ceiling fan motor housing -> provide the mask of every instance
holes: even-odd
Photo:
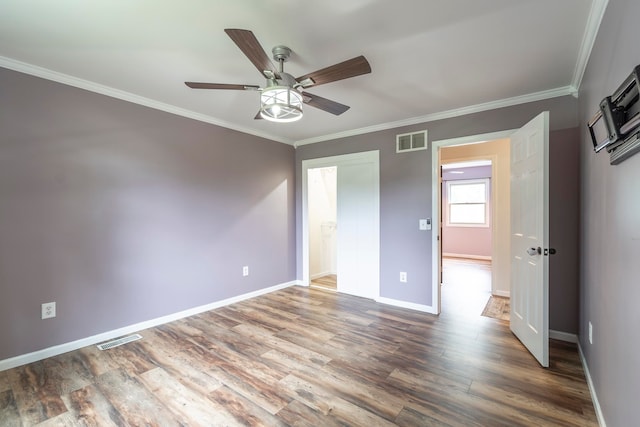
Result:
[[[295,89],[299,91],[302,90],[300,86],[293,76],[287,73],[282,72],[276,76],[272,79],[267,79],[266,84],[266,90],[275,86],[283,86]]]
[[[279,45],[277,46],[276,46],[272,49],[273,59],[279,62],[280,63],[285,62],[289,59],[291,52],[292,52],[290,48],[289,48],[285,46]]]

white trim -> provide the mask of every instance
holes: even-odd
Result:
[[[0,66],[9,69],[48,80],[129,102],[184,117],[219,126],[244,133],[294,146],[294,141],[289,139],[259,131],[246,127],[240,126],[206,115],[148,98],[100,84],[19,61],[6,57],[0,55]]]
[[[497,291],[491,293],[496,296],[510,298],[510,291],[495,290]]]
[[[292,281],[251,292],[215,302],[146,321],[96,335],[18,356],[7,359],[0,360],[0,372],[6,370],[23,365],[99,343],[150,328],[208,311],[279,290],[295,285],[299,285],[299,281]]]
[[[449,118],[537,101],[570,95],[576,96],[577,92],[575,84],[576,77],[574,74],[574,85],[566,86],[519,96],[449,110],[397,121],[391,122],[314,137],[296,141],[274,134],[262,132],[246,127],[236,125],[211,116],[185,109],[86,80],[6,57],[0,55],[0,66],[5,68],[89,91],[188,118],[234,130],[296,147],[341,138]],[[589,32],[585,37],[582,45],[587,45]],[[598,21],[593,34],[594,40],[600,20]],[[597,10],[594,4],[592,10],[594,17]],[[597,3],[604,1],[606,6],[606,0],[593,0]],[[584,69],[580,75],[581,80]]]
[[[578,57],[572,79],[571,85],[575,90],[576,94],[574,95],[577,97],[593,46],[594,46],[597,34],[608,4],[608,0],[593,0],[586,25]]]
[[[577,341],[578,349],[583,368],[591,396],[593,402],[599,425],[602,427],[606,427],[606,424],[603,412],[599,402],[592,378],[588,367],[587,362],[585,357],[579,340]]]
[[[459,227],[464,228],[488,228],[492,225],[490,208],[492,197],[491,178],[475,178],[471,179],[447,180],[442,181],[446,184],[447,205],[445,211],[445,221],[446,227],[453,228]],[[472,185],[475,184],[484,184],[484,203],[472,203],[475,204],[484,204],[484,223],[463,223],[459,222],[453,223],[451,221],[451,206],[461,204],[451,202],[452,187],[468,185]]]
[[[578,343],[578,338],[576,334],[569,333],[550,329],[549,332],[549,338],[561,341],[572,343]]]
[[[388,305],[424,312],[431,314],[437,314],[433,306],[430,306],[419,304],[398,300],[383,297],[379,297],[375,299],[376,302]]]
[[[492,257],[490,256],[478,255],[467,254],[451,253],[447,253],[443,252],[443,257],[456,258],[472,259],[479,260],[486,260],[491,261]]]
[[[417,117],[360,128],[332,134],[318,136],[297,141],[294,145],[296,147],[336,139],[407,126],[439,120],[457,117],[469,114],[522,104],[565,96],[569,95],[576,96],[576,89],[572,86],[566,86],[558,88],[520,96],[478,104],[470,106],[425,115]]]
[[[312,280],[329,275],[335,275],[336,273],[337,272],[326,271],[328,272],[323,272],[310,275],[310,280]]]

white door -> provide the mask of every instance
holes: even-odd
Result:
[[[379,297],[379,272],[378,237],[379,231],[378,208],[378,165],[376,156],[338,165],[337,180],[337,290],[344,293],[374,299]]]
[[[544,367],[548,367],[549,362],[548,339],[548,256],[546,256],[548,245],[548,124],[549,112],[543,112],[511,136],[511,313],[510,320],[511,330],[539,362]]]

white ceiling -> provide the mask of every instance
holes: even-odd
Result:
[[[181,0],[0,0],[0,66],[46,78],[287,143],[301,144],[358,133],[416,123],[576,92],[607,0]],[[258,109],[259,92],[249,91],[194,90],[186,87],[184,81],[265,85],[261,75],[224,32],[224,28],[251,29],[270,56],[272,47],[283,43],[294,51],[284,70],[296,77],[363,54],[371,64],[373,73],[312,88],[307,91],[352,107],[339,117],[308,106],[301,122],[282,124],[253,119]]]

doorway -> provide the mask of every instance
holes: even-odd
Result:
[[[493,296],[492,281],[492,254],[493,208],[491,201],[493,197],[492,184],[494,180],[492,161],[498,154],[490,145],[485,147],[479,144],[470,152],[467,146],[443,147],[440,151],[442,184],[440,201],[442,216],[441,238],[442,256],[442,312],[456,316],[475,317],[482,315],[503,319],[508,316],[508,298]],[[470,160],[463,157],[473,154],[482,155],[483,151],[488,153],[486,158]],[[498,303],[502,308],[498,311],[492,308]]]
[[[493,133],[433,142],[432,169],[432,178],[434,183],[441,183],[441,164],[448,163],[491,161],[491,191],[489,201],[491,208],[489,220],[492,225],[490,239],[490,269],[484,268],[482,274],[491,276],[485,280],[490,283],[491,295],[509,298],[510,292],[510,181],[509,172],[510,158],[509,151],[511,131]],[[442,311],[442,293],[443,253],[442,240],[433,239],[433,265],[440,267],[433,269],[433,282],[441,285],[434,286],[433,297],[437,314]],[[447,221],[441,211],[443,190],[441,185],[435,185],[432,202],[434,223],[439,225],[438,235],[442,235],[443,221]],[[448,150],[444,161],[441,157],[444,149]]]
[[[333,291],[337,291],[337,166],[308,169],[308,210],[309,232],[309,253],[310,285],[317,288]]]
[[[476,145],[483,142],[505,139],[509,150],[508,161],[500,161],[500,155],[495,163],[496,170],[495,195],[499,194],[504,182],[509,185],[508,197],[496,197],[492,202],[496,212],[506,217],[502,220],[496,214],[493,244],[493,288],[508,285],[508,295],[512,299],[509,322],[511,330],[543,367],[548,367],[549,305],[548,245],[549,234],[549,111],[544,111],[516,130],[432,142],[432,198],[433,216],[439,228],[432,238],[433,258],[433,283],[439,286],[433,286],[435,312],[439,314],[441,310],[441,279],[442,261],[440,195],[441,148],[451,146]],[[508,179],[499,177],[506,172]]]
[[[335,168],[336,185],[335,220],[335,251],[336,291],[343,293],[373,299],[379,298],[379,270],[379,151],[372,151],[302,161],[302,251],[303,285],[310,286],[312,277],[311,270],[311,245],[312,237],[310,207],[315,203],[310,197],[310,183],[314,178],[314,169]],[[325,231],[330,235],[332,226],[330,218],[325,224]],[[314,233],[323,234],[322,224]]]

